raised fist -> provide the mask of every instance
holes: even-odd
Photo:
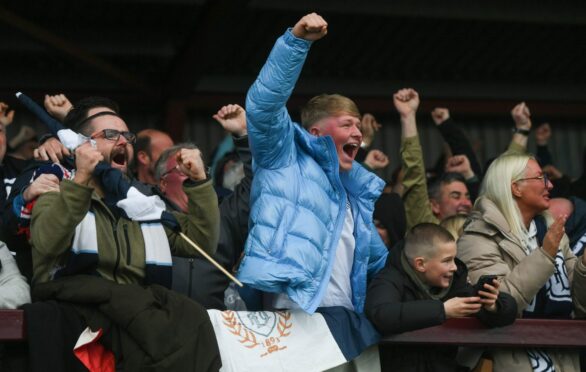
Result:
[[[56,118],[60,121],[63,121],[68,112],[74,107],[64,94],[58,94],[56,95],[45,95],[44,104],[45,108],[50,115]]]
[[[5,103],[4,102],[0,102],[0,124],[1,124],[6,127],[7,126],[11,124],[14,118],[15,113],[14,110],[9,110],[9,106]]]
[[[368,147],[371,145],[374,139],[376,132],[378,132],[382,126],[381,125],[372,114],[366,113],[362,117],[360,127],[361,132],[363,136],[363,143]]]
[[[222,125],[225,130],[239,137],[241,137],[247,134],[246,119],[246,114],[244,109],[240,106],[236,104],[230,104],[223,107],[212,117]]]
[[[511,114],[517,128],[522,129],[531,129],[531,122],[530,117],[531,115],[529,109],[526,105],[525,102],[521,102],[512,109]]]
[[[320,39],[324,37],[327,33],[327,28],[328,24],[322,17],[315,13],[312,13],[305,16],[299,20],[292,30],[293,35],[299,38],[304,39],[310,41],[315,41]]]
[[[398,91],[393,95],[393,100],[395,107],[401,116],[415,115],[418,108],[420,102],[418,94],[414,89],[409,88],[405,88]]]
[[[384,168],[389,164],[389,160],[387,156],[383,152],[379,150],[372,150],[368,152],[368,153],[364,162],[367,166],[373,170],[376,170]]]
[[[197,181],[205,180],[207,176],[206,177],[205,166],[202,157],[202,155],[199,149],[187,149],[183,148],[176,154],[176,158],[178,170],[182,172],[192,180]]]
[[[435,108],[431,113],[432,118],[435,124],[437,125],[441,125],[442,123],[450,118],[450,114],[448,109],[446,108]]]

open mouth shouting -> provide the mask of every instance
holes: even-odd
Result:
[[[119,169],[125,172],[127,170],[128,162],[128,153],[126,150],[126,146],[118,146],[113,148],[110,158],[111,162],[110,163],[113,168]]]
[[[347,143],[338,148],[338,157],[340,169],[346,171],[350,170],[352,168],[352,164],[358,152],[359,147],[359,143]]]
[[[346,155],[353,160],[355,158],[359,148],[359,144],[355,143],[348,143],[350,144],[346,144],[343,146],[343,150]]]
[[[338,148],[338,153],[339,163],[341,170],[347,171],[351,169],[353,161],[357,154],[360,147],[360,143],[347,143]]]

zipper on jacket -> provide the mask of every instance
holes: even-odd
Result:
[[[117,283],[117,272],[120,262],[120,248],[118,239],[117,234],[117,227],[115,222],[112,222],[112,224],[117,253],[115,265],[113,271],[113,278],[116,283]]]
[[[191,299],[192,291],[192,281],[194,265],[194,258],[190,258],[188,259],[189,265],[189,270],[188,289],[188,297],[190,297]]]
[[[126,259],[127,265],[131,265],[131,250],[129,238],[128,233],[128,226],[129,225],[125,224],[123,226],[126,245],[127,254]]]

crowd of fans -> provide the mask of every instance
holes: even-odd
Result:
[[[230,135],[211,158],[211,172],[194,142],[175,144],[169,135],[153,128],[131,133],[116,103],[107,98],[87,97],[73,104],[62,94],[44,97],[45,111],[79,136],[76,145],[68,145],[58,132],[38,137],[25,125],[7,142],[5,128],[13,122],[14,110],[0,102],[0,159],[2,167],[2,242],[0,246],[0,309],[24,308],[30,336],[29,353],[44,360],[27,362],[31,369],[44,370],[48,358],[65,370],[84,370],[67,359],[54,343],[34,337],[50,329],[70,350],[85,327],[107,329],[102,344],[114,353],[117,368],[135,370],[164,361],[166,370],[218,370],[221,365],[218,347],[204,309],[266,311],[289,309],[313,314],[320,307],[339,307],[366,317],[383,336],[442,324],[446,319],[473,316],[491,328],[512,324],[516,318],[579,319],[586,315],[586,210],[584,176],[574,181],[556,168],[547,144],[552,132],[548,123],[534,129],[529,109],[524,102],[511,109],[514,130],[508,150],[482,168],[470,142],[447,108],[435,108],[430,114],[447,148],[440,170],[433,173],[426,171],[416,121],[420,100],[414,88],[400,89],[392,98],[401,123],[400,167],[387,184],[374,173],[390,164],[386,154],[370,147],[381,126],[371,114],[361,114],[353,100],[337,94],[322,94],[311,99],[303,108],[300,125],[292,121],[286,107],[312,43],[327,35],[327,22],[314,12],[302,18],[279,38],[247,96],[245,108],[229,103],[212,116]],[[453,371],[474,367],[479,357],[463,362],[454,347],[421,348],[380,345],[381,370]],[[580,350],[508,349],[484,350],[497,371],[580,371]],[[241,289],[207,258],[206,254],[245,284]],[[533,130],[538,147],[536,157],[527,153],[527,141]],[[11,358],[6,348],[0,356],[0,364]],[[145,345],[136,346],[136,340],[148,340]]]

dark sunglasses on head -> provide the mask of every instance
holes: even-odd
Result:
[[[95,133],[90,137],[93,139],[101,135],[103,138],[114,141],[118,141],[121,135],[125,138],[128,143],[133,144],[136,142],[136,136],[134,133],[127,131],[122,132],[114,129],[105,129]]]

